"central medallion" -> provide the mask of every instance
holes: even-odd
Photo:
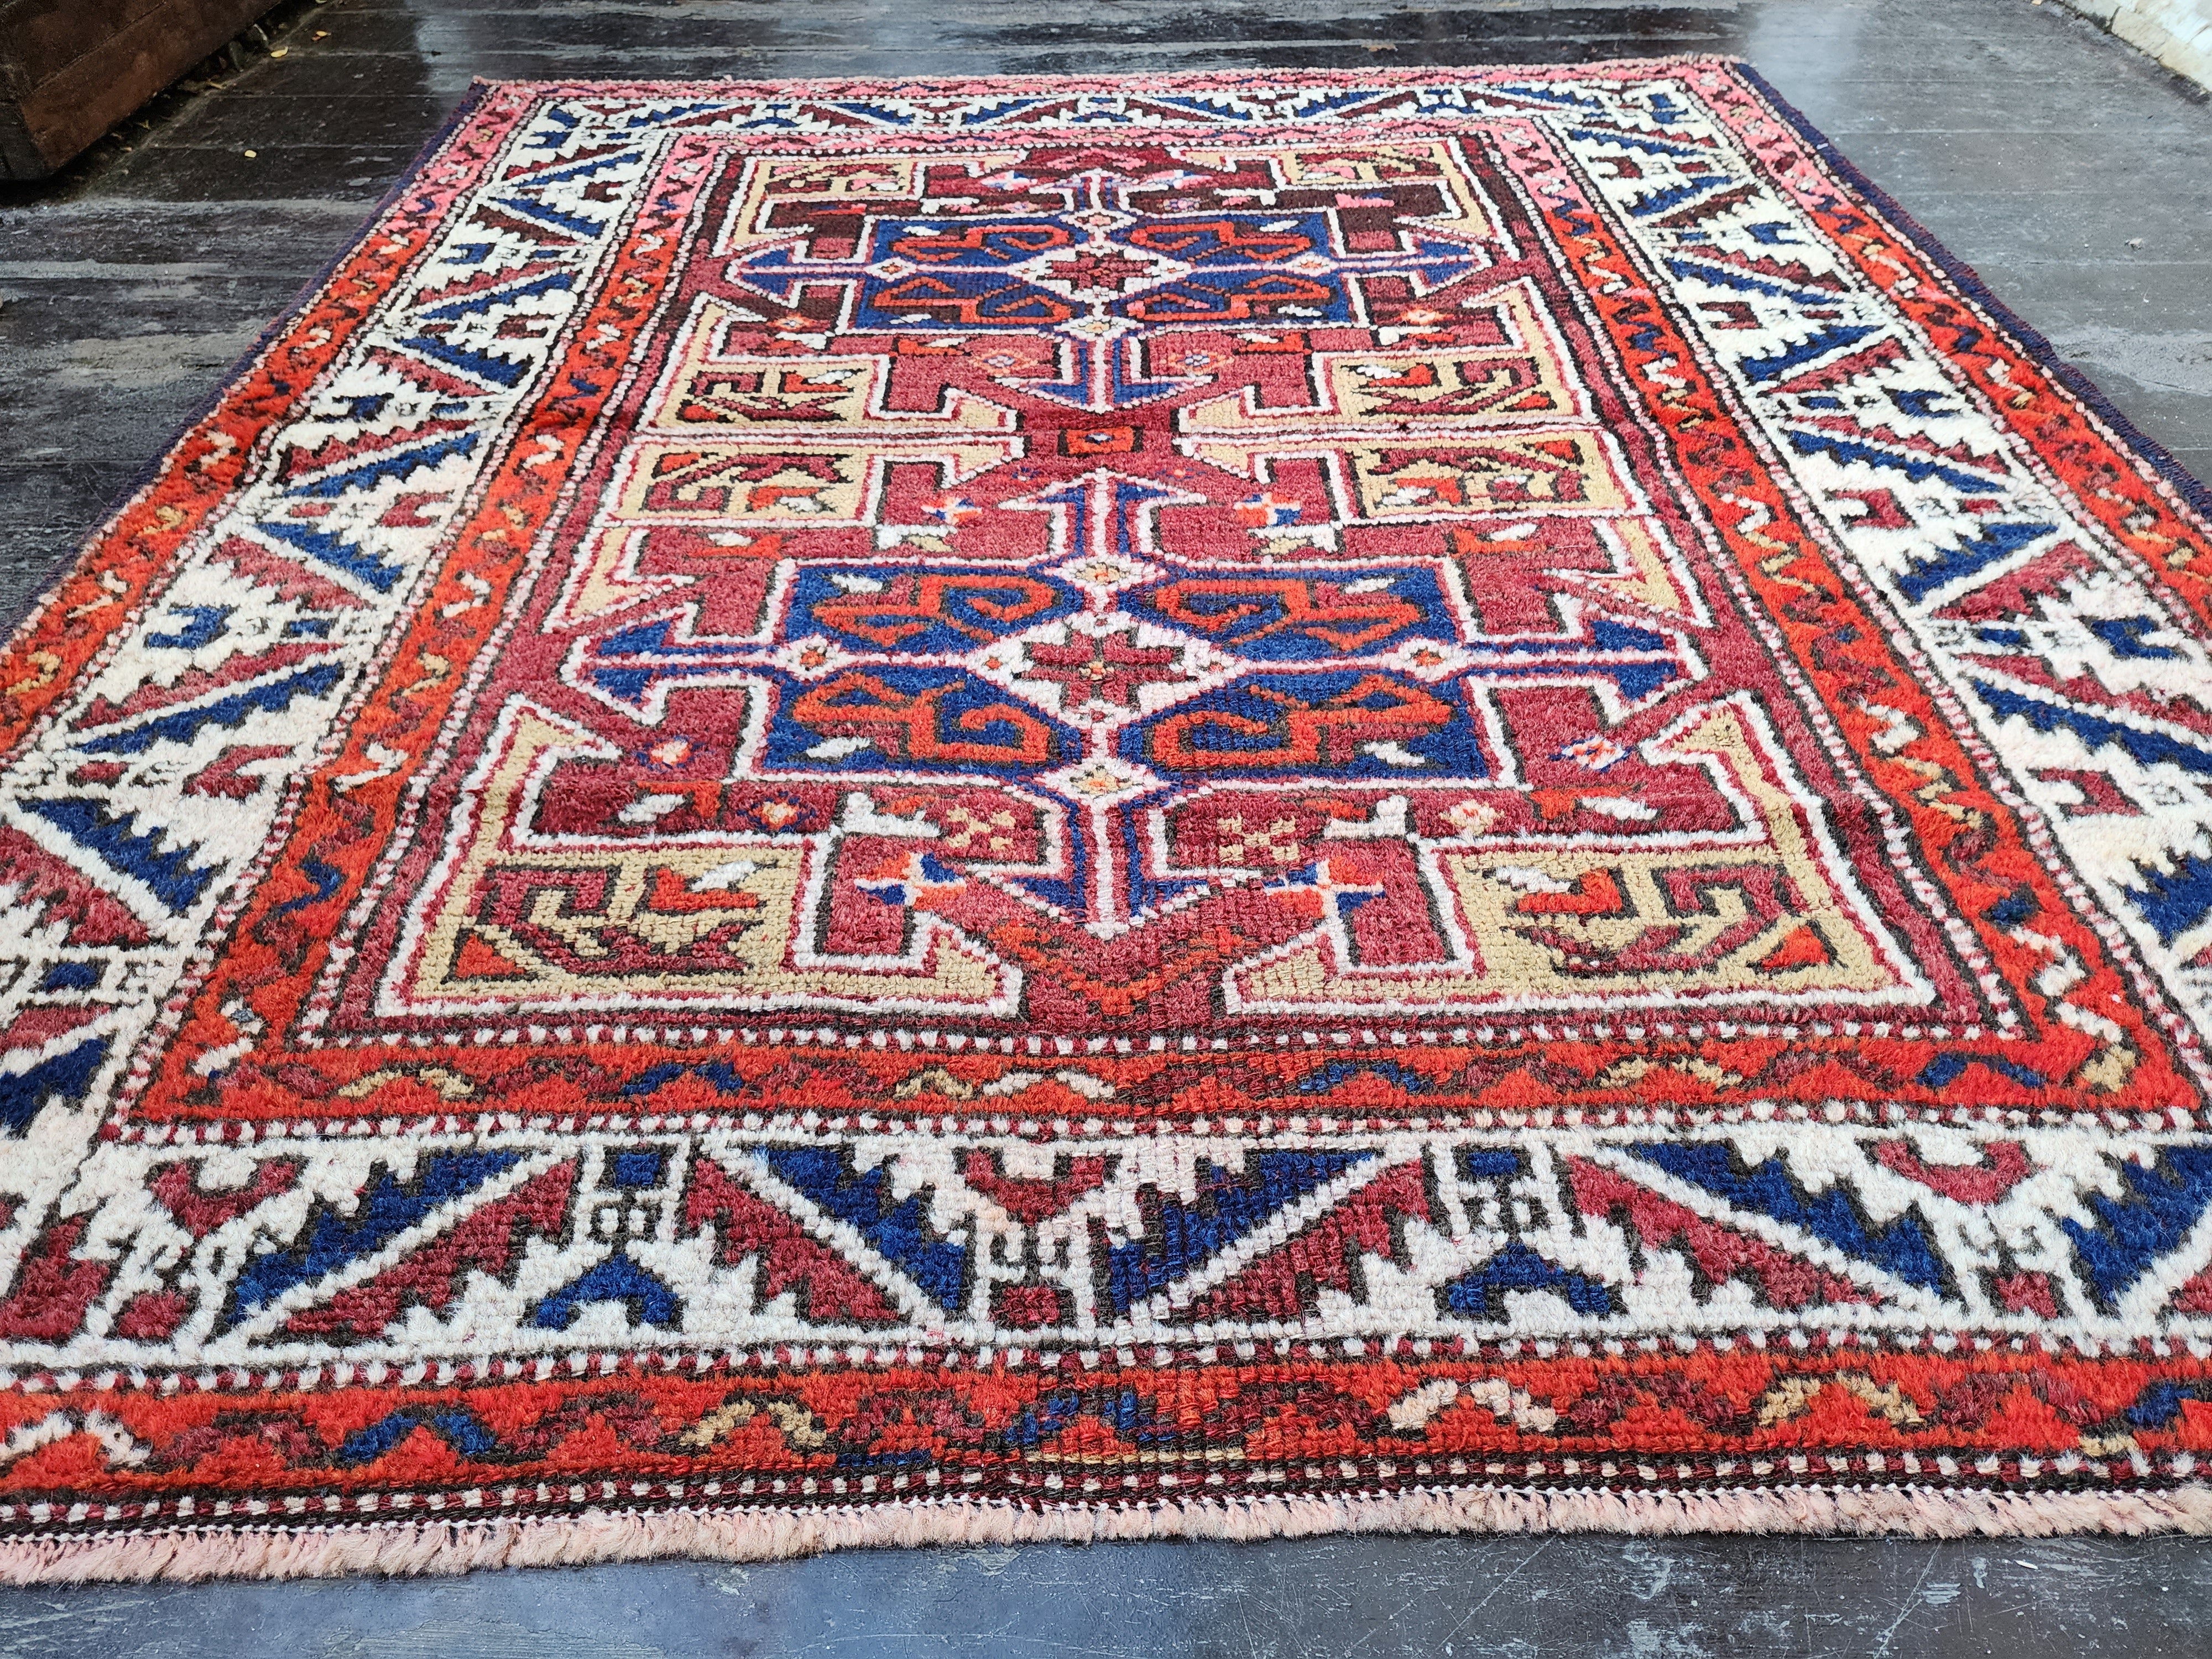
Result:
[[[1193,153],[1097,146],[865,168],[866,201],[830,173],[750,161],[726,185],[718,222],[551,543],[552,576],[483,706],[497,714],[436,845],[411,854],[415,898],[373,1005],[378,1018],[422,1019],[503,1009],[792,1010],[1117,1024],[1398,1008],[1530,1010],[1581,1001],[1901,1000],[1925,995],[1801,799],[1765,701],[1715,690],[1714,652],[1747,660],[1690,574],[1680,509],[1646,491],[1631,430],[1597,410],[1553,301],[1499,238],[1477,173],[1450,147],[1419,141],[1344,155]]]
[[[854,319],[859,325],[910,328],[1056,330],[1093,339],[1137,325],[1216,324],[1286,318],[1310,322],[1349,320],[1352,303],[1337,264],[1323,256],[1330,230],[1322,215],[1232,215],[1159,221],[1096,210],[1066,220],[894,221],[879,223]],[[732,282],[784,283],[806,275],[806,265],[762,253],[730,269]]]

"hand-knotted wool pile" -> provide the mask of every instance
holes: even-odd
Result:
[[[2118,1529],[2212,1527],[2212,550],[2205,501],[1737,65],[1686,61],[1478,72],[918,83],[487,85],[355,247],[256,354],[9,647],[4,688],[5,1235],[0,1569],[20,1578],[418,1568],[898,1541],[1447,1528]]]

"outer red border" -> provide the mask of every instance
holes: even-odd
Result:
[[[424,144],[346,242],[230,366],[163,450],[127,484],[65,571],[51,581],[0,645],[0,754],[11,750],[100,652],[139,617],[156,581],[193,535],[234,491],[246,471],[249,452],[213,441],[227,416],[252,416],[264,398],[278,398],[269,411],[271,420],[295,400],[297,383],[281,378],[276,348],[325,314],[334,331],[318,350],[288,349],[282,366],[307,379],[336,359],[348,334],[365,319],[397,272],[373,283],[372,267],[392,256],[366,252],[372,233],[409,219],[401,206],[500,83],[478,81]],[[349,316],[339,310],[349,292],[363,308]],[[57,631],[53,613],[74,599]]]

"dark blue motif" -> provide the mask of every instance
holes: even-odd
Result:
[[[276,915],[288,915],[326,901],[336,894],[343,880],[343,872],[311,854],[304,859],[298,869],[314,884],[311,890],[284,902],[275,908],[271,914]]]
[[[488,289],[419,313],[432,319],[455,320],[470,314],[485,313],[495,307],[552,292],[568,292],[573,288],[573,274],[562,270],[520,284]]]
[[[1922,1086],[1937,1090],[1945,1089],[1977,1065],[2026,1088],[2039,1090],[2047,1086],[2047,1079],[2031,1068],[2001,1056],[1950,1051],[1941,1054],[1929,1062],[1916,1081]]]
[[[449,458],[473,453],[478,435],[471,432],[438,438],[410,447],[389,451],[288,490],[288,495],[331,500],[351,489],[367,489],[384,482],[405,479],[426,467],[434,466]]]
[[[499,1451],[497,1437],[474,1413],[459,1407],[428,1412],[399,1411],[348,1435],[332,1455],[332,1461],[343,1467],[356,1467],[374,1462],[392,1451],[418,1429],[427,1429],[464,1457],[482,1458]]]
[[[627,1189],[649,1188],[657,1186],[661,1180],[666,1160],[666,1153],[658,1148],[623,1150],[613,1155],[605,1184]]]
[[[389,593],[404,573],[398,567],[391,566],[340,535],[307,525],[275,520],[256,525],[260,532],[293,547],[320,562],[365,583],[381,593]]]
[[[1876,331],[1871,325],[1830,324],[1768,356],[1746,358],[1738,363],[1739,370],[1750,380],[1759,384],[1774,380],[1804,365],[1855,343]]]
[[[671,1062],[654,1065],[628,1080],[622,1087],[623,1097],[635,1099],[647,1097],[683,1076],[694,1074],[725,1095],[741,1094],[757,1088],[736,1072],[726,1061],[714,1060],[695,1066]]]
[[[199,849],[197,842],[162,848],[168,832],[158,827],[144,831],[137,830],[135,810],[113,816],[104,804],[88,797],[66,797],[57,799],[29,799],[20,805],[47,820],[115,869],[140,881],[172,910],[179,914],[188,910],[218,872],[220,866],[195,866],[191,861]]]
[[[1952,582],[2001,561],[2057,528],[2049,523],[2021,522],[1989,524],[1980,534],[1930,559],[1917,561],[1897,580],[1898,590],[1908,599],[1916,603]]]
[[[1030,1450],[1063,1434],[1073,1423],[1086,1417],[1103,1423],[1121,1438],[1139,1447],[1172,1446],[1185,1438],[1188,1431],[1173,1421],[1161,1421],[1157,1403],[1129,1387],[1090,1391],[1056,1389],[1024,1407],[1002,1431],[1004,1443],[1010,1450]]]
[[[1826,454],[1843,464],[1856,463],[1899,472],[1915,483],[1936,477],[1955,489],[1979,494],[1993,488],[1993,477],[1940,462],[1922,454],[1899,452],[1835,434],[1791,429],[1786,434],[1792,448],[1803,456]]]
[[[889,1205],[889,1173],[880,1166],[862,1175],[853,1170],[848,1154],[838,1149],[817,1147],[769,1147],[762,1154],[772,1173],[828,1214],[854,1227],[869,1246],[892,1263],[949,1313],[962,1310],[967,1274],[967,1251],[963,1247],[942,1241],[929,1229],[924,1198],[917,1192],[895,1206]]]
[[[450,344],[433,336],[423,335],[404,338],[397,343],[404,349],[451,368],[504,387],[512,388],[519,385],[533,367],[527,362]]]
[[[2212,751],[2159,731],[2148,731],[2072,706],[2021,694],[2003,686],[1979,680],[1973,683],[1987,705],[1999,716],[2024,718],[2037,731],[2047,733],[2062,727],[2070,731],[2092,750],[2109,744],[2118,746],[2141,764],[2169,763],[2200,775],[2212,776]]]
[[[185,619],[185,626],[173,633],[149,634],[144,641],[149,647],[195,650],[225,634],[227,620],[235,608],[231,606],[186,605],[171,607],[167,614]]]
[[[495,199],[495,205],[586,239],[596,238],[604,228],[599,222],[568,213],[527,196],[514,195]]]
[[[1802,304],[1832,303],[1835,296],[1757,276],[1738,268],[1677,257],[1668,259],[1668,268],[1674,275],[1737,292],[1758,293],[1786,298]],[[1827,406],[1835,406],[1831,399]]]
[[[1112,1249],[1107,1260],[1106,1301],[1116,1316],[1199,1267],[1296,1201],[1374,1154],[1364,1152],[1279,1152],[1249,1157],[1243,1173],[1211,1167],[1194,1204],[1168,1196],[1146,1212],[1147,1236]]]
[[[1461,1170],[1469,1181],[1503,1181],[1519,1176],[1524,1170],[1524,1158],[1522,1153],[1509,1149],[1470,1147],[1461,1150],[1458,1159]]]
[[[403,1187],[388,1169],[379,1168],[349,1215],[330,1208],[320,1212],[305,1246],[254,1256],[236,1280],[226,1328],[293,1288],[326,1276],[378,1250],[442,1205],[465,1195],[513,1166],[521,1155],[512,1152],[441,1152],[424,1158],[414,1182]]]
[[[2089,1281],[2092,1297],[2108,1314],[2122,1294],[2160,1258],[2179,1247],[2212,1203],[2212,1147],[2166,1146],[2160,1168],[2146,1168],[2130,1160],[2121,1164],[2124,1194],[2118,1200],[2096,1192],[2087,1195],[2087,1205],[2097,1218],[2094,1227],[2069,1218],[2059,1220]]]
[[[1507,1316],[1506,1294],[1510,1291],[1551,1291],[1562,1297],[1575,1312],[1595,1317],[1620,1310],[1612,1290],[1602,1282],[1555,1265],[1518,1241],[1508,1243],[1474,1269],[1439,1288],[1441,1304],[1452,1313],[1472,1318],[1502,1322]]]
[[[2212,1401],[2212,1384],[2202,1382],[2184,1383],[2163,1377],[2148,1383],[2122,1415],[2130,1428],[2138,1431],[2160,1431],[2172,1426],[2182,1413],[2184,1404]]]
[[[1387,1058],[1365,1060],[1331,1060],[1299,1078],[1295,1085],[1297,1093],[1310,1095],[1331,1095],[1351,1079],[1365,1074],[1409,1093],[1426,1093],[1435,1086],[1420,1073]]]
[[[1933,1291],[1942,1289],[1945,1278],[1943,1265],[1930,1245],[1916,1213],[1909,1211],[1880,1229],[1870,1228],[1840,1186],[1833,1185],[1812,1198],[1801,1192],[1778,1157],[1747,1170],[1737,1166],[1727,1146],[1713,1143],[1657,1143],[1634,1147],[1634,1153],[1677,1177],[1719,1197],[1730,1205],[1802,1229],[1849,1256],[1874,1266],[1911,1285]]]
[[[681,1307],[678,1297],[665,1283],[623,1252],[617,1252],[539,1302],[530,1310],[530,1322],[543,1329],[564,1330],[571,1327],[586,1304],[617,1301],[627,1305],[630,1323],[674,1330],[680,1326]]]
[[[20,1073],[0,1077],[0,1124],[11,1137],[23,1134],[40,1109],[57,1096],[74,1103],[83,1099],[108,1052],[109,1038],[95,1037]]]
[[[2181,654],[2172,647],[2144,643],[2144,635],[2160,629],[2162,624],[2152,617],[2141,615],[2120,618],[2087,618],[2087,624],[2121,659],[2174,659]]]
[[[1050,327],[1090,313],[1095,301],[1109,313],[1157,323],[1261,321],[1281,309],[1304,323],[1352,321],[1355,318],[1350,293],[1338,271],[1288,268],[1300,255],[1333,256],[1333,263],[1358,263],[1334,249],[1328,216],[1322,213],[1254,214],[1210,212],[1178,216],[1149,216],[1112,233],[1105,246],[1081,244],[1066,227],[1042,218],[890,220],[878,223],[866,257],[872,266],[896,261],[891,276],[872,269],[863,278],[853,325],[861,328]],[[779,248],[753,258],[732,274],[784,299],[805,269]],[[1093,270],[1092,259],[1145,258],[1162,255],[1194,269],[1165,283],[1124,287],[1125,273]],[[1418,251],[1426,275],[1435,282],[1470,266],[1477,256],[1455,246],[1431,241]],[[1022,274],[1016,268],[1040,257],[1065,261],[1065,269]]]
[[[2173,869],[2169,872],[2138,866],[2143,885],[2123,890],[2134,905],[2166,943],[2193,927],[2212,908],[2212,860],[2185,850],[2176,858]]]
[[[325,696],[343,678],[343,665],[328,661],[210,702],[176,711],[121,732],[86,742],[82,747],[89,753],[142,755],[160,742],[190,743],[209,726],[236,730],[253,713],[282,713],[298,697]]]

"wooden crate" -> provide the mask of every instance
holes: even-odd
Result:
[[[31,180],[53,173],[199,60],[214,52],[270,7],[271,0],[0,0],[0,178]]]

